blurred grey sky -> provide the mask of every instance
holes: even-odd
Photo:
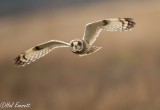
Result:
[[[105,1],[105,0],[97,0],[99,1],[95,0],[1,0],[0,3],[0,16],[12,15],[19,14],[30,11],[44,9],[48,9],[50,8],[55,9],[68,6],[79,5],[88,3],[92,3],[96,2]],[[109,1],[111,0],[106,0],[108,1]]]
[[[31,12],[39,10],[43,10],[52,8],[53,9],[58,9],[64,7],[76,6],[85,5],[83,4],[87,5],[92,3],[103,2],[101,1],[116,2],[121,2],[118,0],[0,0],[0,17],[12,15],[23,14],[21,13]],[[139,1],[139,2],[144,0],[122,0],[120,1],[136,2],[134,1],[138,2]],[[156,0],[151,0],[154,1],[158,1]],[[146,1],[148,0],[145,0],[145,1]]]

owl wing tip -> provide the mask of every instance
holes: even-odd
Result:
[[[18,56],[14,59],[14,63],[17,67],[21,67],[26,65],[27,62],[23,61],[23,57],[20,55]]]
[[[122,24],[122,31],[130,31],[131,30],[135,27],[136,23],[135,23],[133,18],[119,18],[119,20]]]
[[[133,29],[131,28],[135,27],[136,23],[135,23],[133,18],[123,18],[128,22],[128,26],[125,28],[128,30]]]

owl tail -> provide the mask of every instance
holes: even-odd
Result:
[[[88,55],[93,53],[96,52],[102,48],[103,47],[92,46],[89,51],[88,51],[84,54],[79,55],[80,57]]]

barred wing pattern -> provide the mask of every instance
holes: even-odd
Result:
[[[33,62],[38,59],[44,56],[50,52],[52,50],[56,48],[63,47],[69,47],[69,44],[68,43],[56,40],[52,40],[50,41],[49,41],[45,43],[40,44],[34,47],[27,50],[21,54],[17,57],[15,59],[15,64],[19,66],[24,66],[31,63],[32,62]]]
[[[86,27],[83,38],[88,43],[91,45],[95,42],[96,39],[99,35],[101,31],[101,30],[105,29],[103,30],[110,31],[126,31],[130,30],[134,27],[135,23],[132,18],[112,18],[110,19],[102,20],[95,22],[87,24]]]

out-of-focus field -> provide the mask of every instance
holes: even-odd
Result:
[[[10,102],[31,103],[31,110],[160,110],[160,24],[160,2],[118,2],[114,3],[110,2],[104,2],[93,4],[89,4],[76,7],[69,7],[59,10],[54,10],[42,11],[35,13],[0,18],[0,45],[1,49],[0,56],[0,102]],[[133,31],[127,32],[102,32],[94,45],[103,47],[101,50],[94,54],[84,57],[80,57],[71,53],[67,48],[58,49],[28,66],[21,68],[14,67],[13,59],[19,54],[25,50],[40,43],[53,39],[62,40],[68,42],[75,38],[82,38],[85,24],[94,21],[107,18],[112,18],[114,17],[130,17],[134,18],[137,25],[136,26]]]

